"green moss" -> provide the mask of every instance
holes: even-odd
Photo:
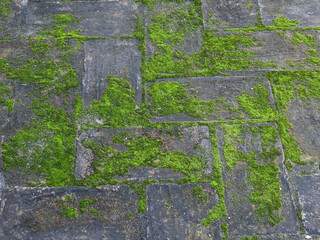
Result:
[[[214,206],[214,207],[208,214],[208,218],[207,218],[202,221],[203,225],[208,227],[212,221],[213,222],[219,220],[219,219],[227,217],[227,215],[224,197],[224,192],[225,190],[222,175],[222,170],[223,166],[220,159],[220,155],[218,149],[218,145],[219,141],[217,136],[216,133],[216,125],[214,124],[209,124],[208,126],[209,128],[211,144],[212,144],[212,148],[211,153],[213,158],[213,162],[212,166],[213,170],[213,177],[210,182],[210,186],[215,190],[219,198],[219,204]]]
[[[0,83],[0,106],[4,106],[7,107],[9,115],[13,110],[15,101],[14,99],[10,99],[11,96],[12,98],[13,91],[12,93],[12,89],[5,84],[4,83]],[[0,60],[1,62],[1,58]]]
[[[0,3],[0,19],[3,18],[9,17],[11,14],[11,5],[10,7],[12,0],[1,0]],[[1,26],[0,24],[0,28],[1,30]]]
[[[91,205],[95,204],[98,200],[96,199],[84,199],[80,201],[79,202],[79,207],[82,208],[86,208]]]
[[[217,104],[214,100],[209,101],[205,101],[196,96],[188,97],[188,92],[182,83],[174,82],[160,82],[151,85],[148,90],[148,93],[150,97],[149,101],[151,106],[150,111],[151,114],[157,116],[168,116],[174,114],[184,113],[190,116],[204,120],[204,118],[211,114],[215,112]]]
[[[77,18],[72,14],[66,13],[68,14],[61,14],[55,15],[53,19],[53,23],[60,24],[64,24],[74,22],[76,22],[80,20]]]
[[[247,3],[246,1],[246,8],[250,11],[252,11],[253,7],[253,4],[252,3],[248,1]]]
[[[277,114],[275,110],[271,107],[270,100],[270,93],[263,84],[257,84],[253,86],[253,94],[250,94],[246,92],[242,92],[244,93],[240,96],[236,98],[239,104],[239,109],[243,111],[248,114],[251,118],[268,120],[266,121],[274,120],[277,118]]]
[[[108,86],[100,101],[94,101],[92,104],[92,109],[97,112],[104,121],[104,124],[110,126],[117,128],[126,126],[131,125],[138,125],[142,124],[144,119],[148,116],[143,107],[136,109],[137,104],[135,101],[135,97],[134,92],[131,88],[130,83],[122,79],[113,77],[109,77],[106,79]]]
[[[68,207],[64,205],[62,205],[62,206],[64,210],[61,211],[60,214],[65,216],[67,218],[71,218],[78,219],[77,212],[76,213],[76,208],[72,207]]]
[[[221,230],[223,231],[224,237],[223,235],[223,240],[228,240],[228,227],[227,222],[223,222],[222,224],[221,222]]]
[[[286,17],[287,16],[283,16],[272,20],[275,26],[278,27],[293,27],[297,26],[300,22],[299,20],[291,20]]]

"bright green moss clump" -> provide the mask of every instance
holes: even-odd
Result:
[[[291,20],[286,17],[287,16],[283,16],[272,20],[275,26],[278,27],[293,27],[297,26],[300,22],[299,20]]]

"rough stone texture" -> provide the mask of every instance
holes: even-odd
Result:
[[[303,152],[302,156],[302,160],[306,162],[315,162],[320,163],[320,112],[318,108],[320,107],[320,103],[315,100],[309,101],[311,102],[306,102],[300,99],[297,99],[292,101],[288,110],[288,115],[289,121],[292,125],[291,131],[296,139],[298,140],[300,148]]]
[[[294,177],[294,184],[295,184],[299,199],[299,202],[302,210],[301,212],[303,223],[305,227],[308,234],[311,235],[316,234],[320,234],[320,175],[306,176]]]
[[[309,27],[313,26],[316,27],[320,25],[320,20],[319,16],[320,8],[320,2],[317,0],[307,0],[309,1],[301,0],[280,0],[276,1],[272,0],[258,0],[261,10],[262,22],[267,25],[273,25],[272,19],[283,16],[287,16],[290,19],[296,19],[300,20],[300,24],[297,26],[305,27]]]
[[[224,165],[224,181],[226,185],[225,196],[226,205],[228,217],[227,218],[229,235],[233,236],[240,235],[269,234],[274,234],[278,233],[285,234],[298,234],[299,227],[292,196],[292,192],[287,179],[287,174],[283,164],[283,153],[279,156],[277,158],[275,162],[280,169],[279,179],[282,205],[280,209],[275,212],[283,219],[274,227],[270,226],[263,216],[259,222],[258,217],[255,212],[255,206],[248,198],[250,193],[253,189],[253,187],[247,183],[249,172],[248,166],[246,162],[239,161],[236,165],[234,165],[232,170],[228,170],[226,167],[226,161],[223,154],[223,141],[224,131],[217,127],[217,132],[219,139],[219,149],[221,160]],[[244,143],[238,143],[237,149],[245,153],[255,151],[258,153],[262,153],[261,141],[260,137],[254,141],[255,138],[247,128],[254,125],[246,125],[246,129],[242,138]],[[275,147],[282,152],[282,148],[280,138],[275,145]],[[262,164],[259,159],[257,159],[258,163]]]
[[[253,93],[253,88],[252,88],[255,84],[262,83],[265,85],[266,89],[270,91],[270,106],[274,107],[274,100],[271,92],[271,88],[270,84],[264,77],[250,76],[250,72],[247,76],[209,77],[185,78],[177,78],[156,80],[159,82],[173,81],[182,83],[188,91],[189,96],[197,96],[203,100],[213,100],[221,98],[225,98],[231,107],[237,107],[238,103],[236,97],[241,96],[244,90],[249,93]],[[161,116],[154,116],[151,121],[158,122],[171,122],[196,121],[200,121],[193,117],[189,116],[185,114],[177,114],[179,115]],[[208,121],[229,120],[237,117],[237,115],[229,110],[223,110],[214,112],[212,115],[209,115],[203,120]],[[146,86],[150,88],[151,83]],[[149,101],[149,96],[147,96],[147,101]],[[248,120],[249,118],[247,115],[246,117]]]
[[[298,67],[291,67],[286,64],[288,60],[296,64],[303,63],[306,59],[306,53],[310,47],[303,44],[298,45],[296,44],[292,44],[292,40],[291,40],[294,36],[295,32],[288,32],[290,31],[283,32],[283,37],[279,32],[273,31],[267,31],[263,32],[253,32],[251,36],[255,37],[260,44],[253,47],[246,49],[255,53],[255,59],[261,61],[265,63],[274,62],[277,64],[280,69],[294,69]],[[298,32],[301,34],[306,34],[314,36],[315,42],[320,43],[319,35],[317,31],[308,31],[306,32]],[[311,66],[303,66],[303,68],[311,68]]]
[[[203,0],[202,3],[203,22],[206,29],[212,29],[235,28],[244,28],[250,25],[254,27],[257,21],[258,13],[259,6],[256,0],[249,0],[251,1],[243,0],[228,1],[222,0]]]
[[[82,20],[75,24],[77,29],[79,29],[81,35],[88,36],[106,36],[108,37],[122,35],[128,35],[132,34],[135,28],[137,8],[136,4],[132,1],[120,0],[122,1],[90,1],[68,2],[46,1],[30,0],[28,4],[28,10],[26,20],[28,27],[27,33],[28,35],[35,32],[40,27],[44,25],[50,25],[52,18],[51,14],[59,14],[70,13]]]
[[[147,232],[147,239],[179,239],[183,240],[192,239],[198,240],[213,239],[220,239],[219,225],[215,224],[212,224],[208,227],[203,227],[202,220],[207,217],[207,213],[216,205],[218,204],[218,199],[216,194],[208,184],[202,184],[203,192],[209,195],[208,202],[200,203],[198,198],[193,195],[193,188],[199,185],[197,184],[185,184],[181,185],[173,184],[148,185],[146,188],[147,194],[147,221],[148,225]]]
[[[128,186],[108,186],[97,189],[73,188],[22,188],[8,189],[3,192],[3,200],[0,207],[0,239],[111,239],[141,239],[140,219],[137,210],[137,194],[130,190]],[[60,199],[70,207],[76,207],[78,219],[67,218],[59,213],[64,209],[60,205]],[[97,199],[98,201],[88,207],[85,213],[79,213],[79,201],[85,199]],[[90,209],[94,209],[100,213],[101,217],[94,216],[89,213]],[[65,201],[65,196],[72,196],[73,201]],[[128,213],[131,213],[131,218],[128,217]]]
[[[133,90],[135,90],[135,98],[137,102],[141,102],[142,84],[141,74],[139,70],[141,66],[141,54],[138,48],[139,41],[135,39],[118,39],[114,40],[96,40],[86,41],[84,44],[84,70],[85,72],[84,77],[81,83],[81,89],[80,91],[85,105],[89,105],[94,100],[99,100],[102,96],[108,83],[104,80],[110,75],[111,76],[123,77],[130,82]]]
[[[11,37],[18,37],[25,29],[26,18],[26,14],[27,8],[26,8],[28,0],[13,0],[11,4],[11,12],[12,14],[6,18],[0,19],[0,26],[2,26],[2,28],[0,32],[0,38]]]
[[[127,132],[128,136],[145,136],[152,138],[160,138],[164,143],[163,150],[174,151],[181,151],[185,152],[189,155],[204,155],[207,161],[207,169],[203,169],[205,174],[211,174],[212,168],[211,144],[209,139],[209,130],[207,126],[203,126],[199,127],[188,127],[170,128],[166,130],[171,130],[175,133],[182,132],[181,136],[175,135],[171,135],[165,132],[161,133],[159,129],[151,128],[142,129],[140,128],[129,128],[117,130],[113,129],[97,130],[93,129],[82,133],[78,138],[77,143],[77,153],[75,173],[77,178],[83,178],[87,175],[93,172],[91,164],[96,158],[91,149],[85,148],[82,144],[83,141],[93,140],[103,147],[111,146],[118,151],[126,151],[127,147],[123,144],[117,144],[113,143],[113,137],[117,136],[123,132]],[[119,180],[131,180],[129,181],[148,179],[172,179],[183,178],[183,174],[173,172],[171,169],[156,169],[152,168],[138,167],[121,177],[118,177]],[[205,153],[201,153],[194,148],[197,143],[204,149]]]

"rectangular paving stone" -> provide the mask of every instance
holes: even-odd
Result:
[[[277,64],[278,68],[283,69],[310,69],[313,67],[311,66],[303,64],[306,60],[308,51],[311,48],[315,48],[319,50],[320,42],[317,31],[303,31],[305,32],[291,31],[280,32],[274,31],[266,31],[262,32],[253,32],[252,35],[259,43],[256,46],[245,49],[254,53],[255,60],[260,61],[264,63],[268,63],[273,62]],[[304,44],[294,44],[293,41],[295,34],[301,34],[305,36],[308,35],[313,36],[314,42],[318,46],[313,46],[311,47]],[[288,61],[294,64],[293,66],[287,63]]]
[[[121,151],[130,155],[132,154],[128,144],[141,139],[146,143],[141,142],[141,149],[150,148],[150,144],[148,141],[161,141],[159,154],[169,152],[180,152],[187,155],[184,157],[197,156],[202,159],[204,165],[203,174],[211,174],[212,168],[211,143],[209,137],[209,130],[207,126],[200,126],[198,127],[175,127],[162,129],[150,128],[126,128],[117,130],[115,129],[106,129],[100,130],[92,129],[81,133],[77,140],[76,146],[77,150],[75,173],[77,178],[84,178],[88,175],[94,172],[92,165],[99,158],[91,148],[86,146],[86,142],[90,141],[94,142],[104,149],[109,146],[116,151]],[[168,168],[162,168],[161,156],[153,156],[149,163],[154,165],[148,167],[147,163],[142,164],[142,166],[132,166],[127,173],[122,176],[118,176],[115,178],[119,180],[142,181],[145,179],[179,179],[184,177],[185,175]],[[120,143],[113,142],[119,137],[124,142]],[[108,161],[108,158],[113,156],[109,155],[104,157],[104,161]],[[149,150],[153,151],[156,146]]]
[[[154,117],[150,121],[159,122],[173,122],[196,121],[211,121],[232,120],[238,118],[239,114],[244,114],[245,119],[250,119],[250,116],[241,111],[234,111],[231,109],[239,106],[237,98],[245,93],[254,94],[254,87],[258,84],[263,85],[267,92],[269,92],[268,100],[271,108],[274,108],[274,100],[271,91],[271,87],[269,82],[266,78],[248,73],[248,76],[244,76],[210,77],[181,78],[161,79],[156,81],[156,83],[147,83],[147,102],[151,104],[151,113]],[[150,96],[150,92],[153,87],[165,88],[166,84],[175,82],[179,85],[176,86],[187,90],[188,99],[195,98],[199,98],[208,102],[215,99],[217,105],[215,109],[211,108],[205,111],[205,116],[200,120],[191,114],[197,114],[198,109],[184,110],[182,105],[186,101],[183,99],[179,99],[179,94],[172,93],[174,97],[169,96],[167,101],[164,97],[164,109],[166,105],[170,107],[174,98],[178,99],[178,105],[181,104],[181,108],[180,112],[166,116],[166,113],[160,112],[163,110],[154,105],[153,98],[162,97],[160,96]],[[161,94],[166,95],[165,90]],[[188,116],[187,111],[191,112]]]
[[[199,239],[203,240],[208,239],[221,239],[219,231],[220,225],[212,223],[207,227],[203,226],[202,220],[206,218],[208,213],[214,206],[218,204],[218,198],[215,192],[210,186],[209,184],[185,184],[181,185],[173,184],[161,184],[157,185],[146,185],[147,203],[147,239],[182,239]],[[201,185],[203,193],[207,195],[207,199],[205,200],[198,196],[193,196],[193,188]]]
[[[311,235],[316,234],[320,234],[320,179],[320,175],[319,174],[315,175],[298,176],[294,177],[294,184],[298,194],[298,197],[301,208],[301,214],[303,222],[304,227],[306,228],[307,234]]]
[[[248,1],[246,0],[226,1],[222,0],[202,0],[202,5],[203,21],[205,29],[212,29],[235,28],[244,28],[250,26],[254,27],[257,21],[259,5],[258,5],[257,1],[253,0]]]
[[[108,83],[104,80],[109,76],[122,77],[130,82],[133,90],[135,90],[135,98],[137,102],[141,102],[142,86],[142,80],[140,71],[141,63],[141,53],[138,49],[139,41],[134,39],[117,39],[113,40],[94,40],[86,41],[83,46],[84,52],[84,76],[81,82],[80,93],[83,99],[85,105],[89,105],[94,100],[100,100]]]
[[[320,114],[319,110],[320,104],[318,100],[311,100],[308,102],[306,102],[301,99],[294,99],[289,106],[287,113],[288,119],[292,127],[290,131],[298,142],[299,143],[299,147],[302,151],[301,159],[305,162],[316,163],[316,164],[304,166],[300,166],[301,168],[312,167],[310,170],[319,171],[320,155]]]
[[[0,238],[3,239],[125,239],[129,240],[134,239],[141,239],[142,235],[140,225],[140,220],[138,212],[138,195],[127,186],[107,186],[96,189],[89,189],[77,187],[71,188],[21,188],[7,189],[3,191],[2,200],[0,206]],[[64,210],[75,213],[77,218],[67,218],[63,213]],[[84,202],[89,200],[93,201],[89,205],[85,206]]]
[[[286,16],[290,19],[297,19],[301,22],[296,26],[307,27],[316,27],[320,26],[320,20],[319,16],[320,12],[320,2],[317,0],[310,0],[306,1],[302,0],[294,0],[288,1],[284,0],[280,1],[264,0],[258,0],[260,6],[261,12],[262,22],[267,25],[273,25],[272,20],[278,17]]]
[[[217,127],[217,133],[219,140],[219,149],[221,160],[223,164],[223,176],[225,187],[225,200],[227,212],[227,219],[229,235],[231,239],[235,236],[274,234],[299,234],[299,227],[296,213],[292,197],[292,191],[287,179],[287,173],[283,163],[284,157],[281,142],[278,135],[275,124],[246,124],[244,125],[221,125]],[[278,190],[281,195],[281,205],[280,209],[272,207],[279,203],[276,197]],[[272,221],[280,217],[280,222],[273,226]],[[269,182],[275,178],[279,180],[276,182]],[[271,140],[271,136],[276,136],[275,140]],[[279,171],[276,177],[273,175]],[[259,215],[259,209],[261,209],[261,215]],[[276,166],[279,170],[274,170]],[[226,133],[227,129],[230,133]]]
[[[88,36],[105,36],[107,37],[132,34],[135,28],[136,22],[137,5],[132,0],[110,1],[74,1],[68,2],[46,1],[29,0],[28,5],[27,23],[28,27],[28,34],[34,32],[44,26],[49,26],[55,14],[66,14],[66,13],[74,15],[81,20],[75,24],[77,29],[80,31],[81,35]]]

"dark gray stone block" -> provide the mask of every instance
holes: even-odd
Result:
[[[203,22],[206,29],[212,29],[235,28],[244,28],[250,26],[254,27],[257,22],[258,12],[259,6],[257,0],[249,0],[251,1],[243,0],[230,1],[220,0],[203,0],[202,4]]]
[[[243,161],[239,161],[233,166],[232,170],[228,170],[226,166],[226,160],[223,153],[224,135],[224,131],[217,126],[217,133],[219,140],[219,149],[221,160],[224,166],[223,175],[225,186],[225,200],[228,217],[227,218],[229,235],[233,240],[233,236],[247,235],[278,234],[299,234],[299,227],[296,213],[293,201],[291,188],[288,182],[286,170],[283,164],[284,157],[281,143],[279,137],[274,147],[282,153],[276,158],[275,162],[280,170],[278,177],[280,186],[281,200],[281,208],[275,211],[282,219],[276,226],[272,227],[264,217],[259,218],[255,211],[258,206],[251,202],[249,195],[254,189],[252,185],[248,181],[250,170],[248,164]],[[243,141],[236,141],[236,149],[244,153],[249,153],[254,151],[258,154],[263,152],[261,140],[260,136],[253,136],[249,128],[251,126],[256,126],[267,125],[265,124],[249,124],[251,125],[246,124],[244,133],[240,136]],[[257,158],[259,155],[256,155],[256,162],[263,165],[267,164],[264,160]],[[271,126],[275,126],[273,123]]]
[[[80,93],[83,99],[85,105],[89,105],[94,100],[99,100],[102,96],[108,83],[104,80],[109,76],[122,77],[130,82],[133,90],[135,90],[135,98],[138,103],[141,102],[142,92],[142,80],[140,71],[141,63],[141,54],[138,48],[139,41],[134,39],[118,39],[114,40],[92,40],[84,42],[84,77],[81,82],[81,86]]]
[[[314,234],[320,234],[320,175],[306,176],[298,176],[294,178],[294,182],[298,195],[301,208],[301,212],[303,223],[306,229],[307,233],[311,235]]]
[[[268,63],[273,62],[277,64],[279,69],[288,69],[286,70],[295,69],[309,69],[313,67],[304,64],[306,58],[306,54],[311,47],[303,44],[296,45],[292,43],[292,39],[294,38],[295,32],[291,31],[282,32],[270,31],[265,31],[263,32],[253,32],[252,35],[260,43],[255,46],[246,49],[246,50],[254,52],[255,59],[264,63]],[[316,43],[320,43],[317,31],[309,31],[305,32],[297,32],[304,35],[307,34],[313,36]],[[293,67],[287,64],[288,60],[289,61],[297,65]]]
[[[161,184],[159,185],[147,185],[146,189],[147,197],[147,239],[192,239],[196,240],[215,239],[220,239],[219,226],[220,225],[211,223],[209,227],[203,226],[202,221],[213,207],[218,204],[218,198],[216,194],[209,184],[201,184],[204,193],[208,194],[208,199],[205,203],[200,203],[198,198],[193,195],[193,188],[199,185],[197,184],[182,184],[184,185],[171,184],[165,185]]]
[[[132,34],[135,28],[136,22],[137,5],[132,0],[110,1],[73,1],[69,2],[49,1],[39,1],[31,0],[28,4],[28,12],[26,21],[28,26],[27,35],[33,33],[40,29],[41,27],[50,25],[53,18],[52,15],[69,13],[74,15],[81,20],[72,27],[78,29],[83,36],[104,36],[108,37],[122,35],[128,35]]]
[[[274,100],[271,91],[271,87],[269,82],[266,78],[254,76],[249,73],[248,76],[238,76],[216,77],[207,77],[185,78],[177,78],[156,80],[159,82],[177,82],[182,83],[187,90],[190,97],[195,96],[207,101],[223,98],[227,100],[226,102],[232,107],[237,107],[238,103],[235,97],[241,96],[244,90],[245,91],[251,94],[253,93],[253,86],[256,84],[263,84],[270,93],[269,101],[271,107],[274,107]],[[235,119],[238,115],[230,110],[218,107],[218,110],[208,114],[203,121],[214,121]],[[154,116],[150,121],[159,122],[175,122],[194,121],[198,121],[200,120],[182,113],[180,114],[165,116]],[[152,103],[149,96],[147,94],[147,102]],[[150,83],[146,85],[148,89],[153,83]],[[250,119],[249,116],[245,115],[246,119]]]
[[[319,16],[320,12],[320,2],[317,0],[310,0],[306,1],[302,0],[280,0],[276,1],[270,0],[258,0],[261,10],[262,22],[267,25],[273,25],[272,20],[278,17],[286,16],[290,19],[296,19],[300,20],[300,24],[297,26],[306,27],[316,27],[320,26],[320,20]]]
[[[320,155],[320,113],[319,109],[320,105],[319,101],[315,100],[311,100],[310,102],[306,102],[301,99],[294,99],[291,103],[287,111],[289,121],[292,125],[291,133],[294,135],[295,139],[299,142],[299,146],[303,153],[301,156],[301,159],[306,162],[315,162],[319,163]]]
[[[138,196],[127,186],[106,186],[98,189],[72,188],[17,188],[4,190],[0,207],[0,239],[129,239],[141,239],[140,219],[137,211]],[[61,200],[69,207],[75,207],[78,219],[72,218],[68,218],[62,214]],[[87,207],[85,214],[79,211],[79,202],[84,199],[96,199],[97,202]],[[94,208],[102,217],[95,216],[89,212]],[[66,196],[72,196],[73,200],[69,201],[64,200]]]
[[[160,138],[163,142],[162,150],[185,152],[188,156],[193,155],[200,155],[205,157],[207,168],[202,170],[204,174],[211,174],[212,168],[211,143],[209,139],[209,130],[207,126],[200,126],[198,127],[187,127],[170,128],[166,129],[162,132],[155,128],[147,128],[143,129],[139,128],[109,129],[97,130],[93,129],[83,132],[77,139],[76,148],[77,146],[77,152],[75,173],[77,178],[83,178],[87,175],[93,172],[91,164],[96,158],[92,150],[83,146],[83,141],[87,141],[90,140],[96,142],[100,146],[105,147],[109,146],[119,151],[128,151],[127,147],[123,144],[117,144],[112,141],[114,137],[124,133],[130,138],[130,136],[145,136],[148,138],[155,139]],[[116,178],[120,180],[141,181],[145,179],[176,179],[183,178],[184,174],[174,172],[172,169],[144,167],[135,167],[123,176]],[[202,150],[195,149],[196,145],[202,146]],[[174,134],[179,132],[179,135],[171,134],[171,130]],[[159,161],[158,159],[154,159],[154,161]],[[166,133],[166,131],[170,131],[170,133]]]

